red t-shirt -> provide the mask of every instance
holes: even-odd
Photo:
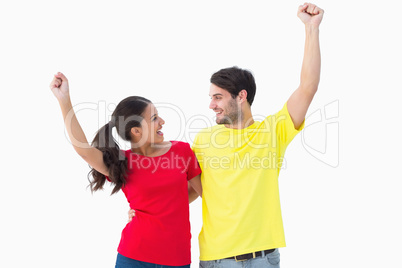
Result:
[[[197,160],[188,143],[176,141],[171,141],[172,145],[169,151],[163,155],[155,157],[147,157],[133,153],[129,150],[125,151],[128,162],[127,184],[122,189],[129,203],[131,208],[135,210],[135,216],[126,226],[123,231],[118,249],[119,253],[126,257],[141,261],[163,265],[178,266],[191,264],[191,240],[189,214],[188,192],[187,181],[202,173]]]

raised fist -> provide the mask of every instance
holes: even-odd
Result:
[[[309,25],[317,27],[319,26],[322,20],[324,12],[324,10],[311,3],[304,3],[304,5],[299,6],[297,14],[298,16],[305,25]]]
[[[62,100],[68,100],[69,98],[69,88],[68,81],[64,74],[63,74],[59,72],[58,73],[54,75],[54,77],[49,86],[55,96],[59,101]]]

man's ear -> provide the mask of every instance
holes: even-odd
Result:
[[[244,89],[240,91],[238,95],[238,96],[240,103],[247,102],[247,91]]]

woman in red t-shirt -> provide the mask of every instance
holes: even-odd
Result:
[[[142,97],[135,96],[126,98],[119,103],[113,113],[111,121],[101,128],[98,132],[90,146],[72,108],[69,92],[68,79],[61,73],[57,73],[51,82],[50,87],[60,104],[68,134],[76,151],[92,168],[90,173],[94,179],[90,182],[91,191],[102,189],[107,179],[114,185],[112,194],[122,190],[136,215],[126,226],[122,232],[116,263],[116,268],[141,267],[189,267],[191,262],[190,249],[190,242],[189,203],[197,196],[202,194],[200,175],[201,171],[195,156],[188,143],[176,141],[165,141],[161,129],[165,122],[158,114],[157,110],[152,102]],[[112,129],[115,127],[121,139],[131,142],[131,149],[126,151],[120,150],[112,135]],[[196,193],[191,192],[187,189],[195,189]]]

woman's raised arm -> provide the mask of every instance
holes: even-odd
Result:
[[[89,144],[83,131],[76,117],[70,98],[68,81],[64,74],[58,72],[54,77],[50,84],[50,88],[57,99],[59,103],[63,116],[66,129],[72,144],[76,152],[93,168],[108,177],[108,169],[103,160],[103,153],[98,149],[93,147]]]

